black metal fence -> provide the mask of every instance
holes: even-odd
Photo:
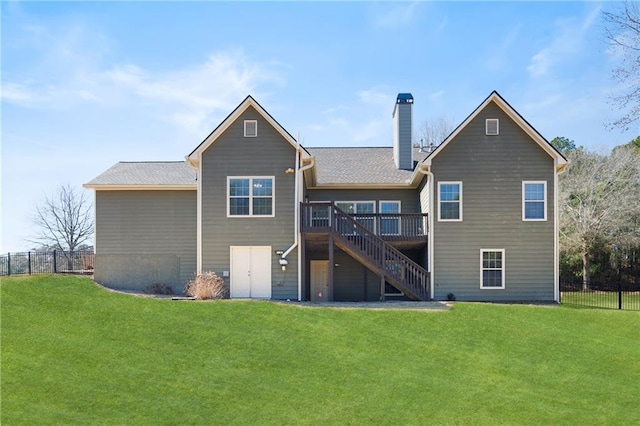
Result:
[[[95,255],[93,251],[75,251],[71,252],[55,250],[53,251],[37,251],[10,253],[0,255],[0,276],[20,275],[29,274],[63,273],[84,274],[93,274]]]
[[[635,310],[640,311],[640,281],[632,282],[624,282],[620,280],[603,282],[591,282],[586,285],[580,280],[561,280],[560,285],[561,303],[569,305],[575,305],[599,308],[614,309]]]

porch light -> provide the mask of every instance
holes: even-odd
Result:
[[[285,271],[286,269],[287,264],[288,266],[288,261],[286,259],[282,258],[280,259],[279,260],[279,264],[281,265],[282,269],[282,271]]]

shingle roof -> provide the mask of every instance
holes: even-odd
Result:
[[[86,184],[86,186],[101,185],[196,185],[196,172],[184,161],[178,161],[176,162],[119,162]]]
[[[316,177],[318,185],[330,184],[359,185],[365,184],[378,185],[384,185],[409,184],[413,175],[413,170],[397,170],[393,158],[393,147],[359,147],[341,148],[337,147],[311,148],[307,147],[307,151],[316,158]],[[427,156],[428,152],[421,152],[415,147],[413,153],[414,163],[421,161]]]

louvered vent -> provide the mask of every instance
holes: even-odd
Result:
[[[244,123],[244,137],[257,137],[257,120],[245,120]]]
[[[499,133],[499,119],[486,119],[486,135],[498,135]]]

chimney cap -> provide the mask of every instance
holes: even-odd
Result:
[[[397,97],[396,103],[413,103],[413,99],[414,99],[411,93],[399,93]]]

